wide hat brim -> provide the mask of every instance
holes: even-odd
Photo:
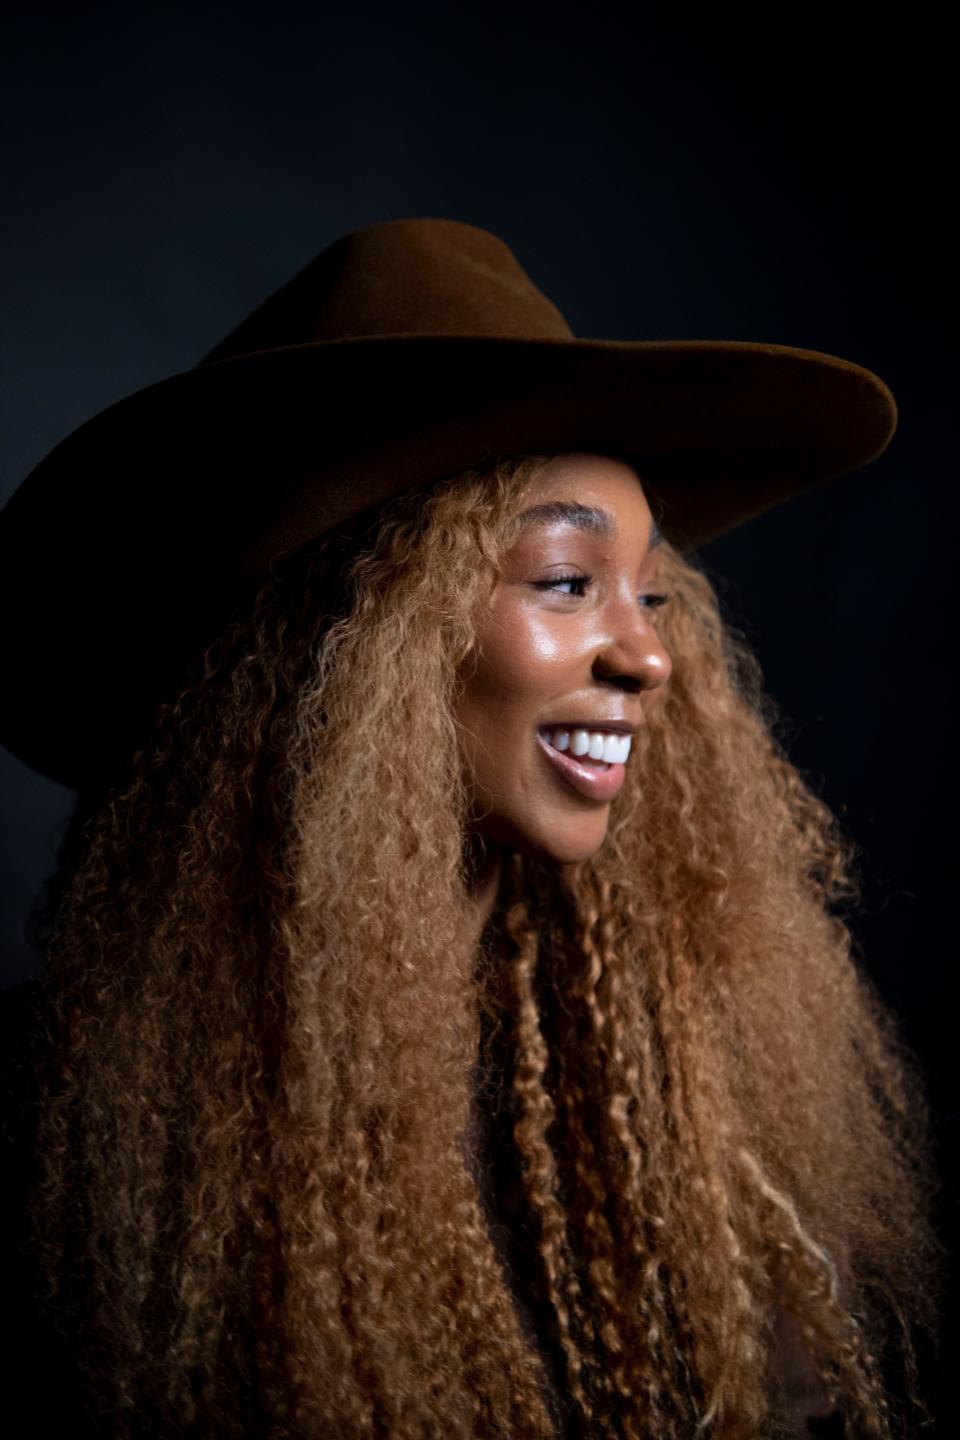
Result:
[[[212,639],[242,594],[276,562],[343,520],[413,487],[510,454],[588,451],[621,456],[636,466],[669,540],[683,551],[703,544],[799,492],[870,462],[888,446],[897,425],[897,408],[889,388],[871,371],[834,356],[795,347],[734,341],[624,341],[394,333],[290,345],[204,364],[127,396],[82,425],[41,461],[0,513],[0,555],[8,687],[0,718],[0,742],[41,773],[78,789],[104,766],[142,719],[145,707],[167,697],[201,636]]]

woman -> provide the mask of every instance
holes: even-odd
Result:
[[[222,1436],[771,1436],[911,1434],[918,1410],[914,1340],[935,1338],[939,1246],[929,1216],[935,1182],[922,1080],[881,1000],[854,961],[840,910],[855,894],[849,843],[781,750],[756,661],[724,620],[690,546],[883,448],[894,426],[888,391],[856,366],[779,347],[576,341],[496,237],[449,221],[405,221],[348,236],[246,321],[192,376],[86,430],[7,506],[0,541],[20,587],[29,584],[55,496],[64,543],[41,583],[63,586],[42,667],[24,644],[2,738],[28,760],[82,790],[51,913],[32,1047],[17,1073],[37,1075],[37,1099],[21,1105],[29,1171],[23,1281],[63,1358],[57,1376],[96,1434]],[[173,497],[123,565],[92,519],[117,515],[128,446],[152,406],[162,420],[136,502]],[[76,726],[55,722],[42,688],[69,663],[65,625],[90,633]],[[172,465],[199,421],[239,466]],[[323,464],[309,461],[304,415],[324,396]],[[256,443],[287,446],[267,486]],[[187,594],[174,606],[172,583],[154,600],[161,563]]]

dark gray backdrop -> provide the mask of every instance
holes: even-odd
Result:
[[[885,30],[875,6],[782,9],[741,20],[728,9],[655,8],[466,4],[405,7],[186,6],[45,5],[6,9],[0,94],[4,117],[2,499],[71,428],[125,393],[191,365],[243,315],[343,231],[402,215],[447,215],[499,233],[580,335],[630,339],[723,337],[794,344],[839,354],[873,369],[891,386],[901,410],[899,433],[881,460],[758,521],[702,551],[734,618],[750,635],[790,727],[792,755],[842,817],[861,848],[865,903],[854,923],[862,958],[897,1011],[928,1076],[943,1144],[945,1222],[956,1235],[952,889],[952,593],[948,596],[953,385],[950,196],[954,140],[946,37],[911,10]],[[74,798],[3,752],[3,984],[13,984],[38,968],[21,930]]]

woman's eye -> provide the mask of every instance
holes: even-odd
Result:
[[[592,576],[571,575],[559,576],[546,581],[536,582],[539,588],[554,590],[557,586],[570,585],[580,588],[565,593],[582,595],[583,589],[590,581]]]
[[[586,586],[591,582],[592,577],[588,575],[571,575],[557,576],[545,581],[535,582],[537,588],[554,590],[561,586],[571,586],[575,588],[562,593],[582,597]],[[658,608],[666,604],[670,599],[669,595],[658,593],[639,594],[638,601],[645,608]]]

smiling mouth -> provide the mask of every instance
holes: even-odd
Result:
[[[584,726],[564,726],[542,727],[538,732],[540,736],[553,751],[565,755],[579,764],[606,770],[612,765],[624,765],[629,757],[632,745],[632,735],[629,731],[607,728],[588,729]]]
[[[602,804],[608,803],[618,794],[625,780],[625,763],[563,753],[552,744],[549,734],[541,731],[537,733],[537,741],[556,778],[563,782],[565,788]]]

